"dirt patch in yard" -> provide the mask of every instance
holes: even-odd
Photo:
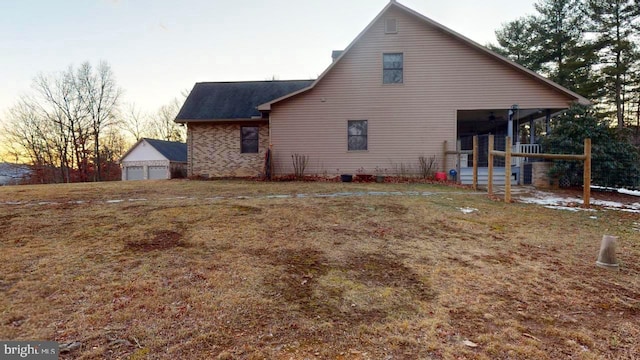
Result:
[[[185,247],[188,245],[182,240],[183,236],[180,232],[168,230],[160,230],[154,232],[147,237],[140,239],[130,240],[126,242],[125,247],[128,250],[145,252],[157,250],[166,250],[178,247]]]
[[[417,313],[416,304],[422,301],[433,301],[435,294],[425,279],[420,277],[409,268],[396,260],[384,255],[375,253],[365,254],[354,254],[345,260],[330,259],[321,251],[313,249],[306,249],[302,251],[285,250],[271,253],[267,251],[262,255],[282,271],[265,280],[270,294],[277,298],[281,297],[305,317],[329,320],[335,324],[351,327],[360,324],[369,324],[383,321],[390,316],[395,316],[402,312]]]

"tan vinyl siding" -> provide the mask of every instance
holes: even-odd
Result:
[[[265,152],[269,144],[269,127],[265,124],[224,124],[190,123],[188,127],[188,144],[189,176],[198,176],[207,178],[228,177],[252,177],[260,175],[263,171]],[[241,126],[259,126],[259,153],[241,153],[241,139],[240,130]]]
[[[455,147],[457,110],[474,109],[506,109],[516,103],[522,108],[566,108],[572,99],[520,72],[407,14],[393,7],[374,24],[312,90],[273,105],[271,115],[271,133],[277,174],[292,173],[291,153],[309,155],[310,161],[308,172],[322,174],[353,173],[362,168],[368,173],[373,173],[376,167],[390,169],[402,163],[416,168],[419,155],[442,157],[443,141],[448,140],[451,148]],[[347,120],[368,120],[368,150],[363,152],[347,152]],[[382,53],[404,53],[403,84],[382,84]],[[398,34],[385,34],[384,23],[386,17],[398,19]],[[453,167],[453,156],[450,161],[444,168]]]

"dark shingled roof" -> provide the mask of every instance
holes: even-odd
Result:
[[[286,81],[259,81],[237,82],[216,82],[196,83],[185,102],[176,118],[177,122],[192,120],[241,119],[248,119],[262,115],[257,109],[258,105],[271,101],[309,86],[313,83],[313,80],[288,80]]]
[[[179,142],[175,142],[153,139],[144,138],[144,140],[152,146],[170,161],[181,162],[187,162],[187,144]]]

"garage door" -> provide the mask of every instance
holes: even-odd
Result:
[[[128,166],[130,167],[126,167],[126,179],[129,180],[143,180],[143,167],[141,166]]]
[[[167,170],[168,170],[166,166],[149,166],[148,169],[148,179],[167,179]]]

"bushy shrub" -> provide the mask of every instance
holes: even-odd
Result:
[[[608,122],[597,117],[592,108],[579,105],[575,105],[563,115],[556,118],[551,133],[542,140],[543,152],[561,154],[582,154],[584,149],[584,138],[591,138],[592,146],[592,184],[601,186],[635,188],[640,187],[640,155],[637,148],[633,146],[627,137],[621,135],[617,129],[610,127]],[[554,161],[554,165],[551,170],[552,174],[560,177],[561,181],[569,185],[583,185],[583,161]]]

